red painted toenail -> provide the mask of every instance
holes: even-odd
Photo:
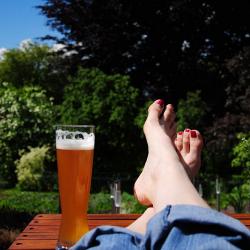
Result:
[[[185,132],[190,132],[190,129],[185,129]]]
[[[164,100],[160,99],[159,99],[155,102],[161,106],[164,106]]]
[[[180,135],[182,135],[184,133],[181,131],[177,133]]]
[[[196,138],[197,136],[196,131],[192,130],[191,131],[190,133],[192,138]]]

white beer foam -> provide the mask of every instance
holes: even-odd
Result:
[[[56,148],[59,149],[78,150],[87,150],[94,149],[95,138],[94,133],[89,133],[77,131],[75,132],[68,131],[58,130],[56,132]]]

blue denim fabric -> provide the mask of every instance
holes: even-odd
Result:
[[[174,206],[168,206],[150,220],[147,226],[146,234],[142,235],[131,231],[125,228],[106,226],[99,227],[91,231],[83,237],[80,240],[76,245],[71,248],[72,250],[93,249],[97,250],[108,249],[128,250],[141,249],[153,249],[157,250],[160,249],[166,250],[179,249],[177,250],[186,249],[198,250],[209,249],[224,250],[231,249],[250,249],[250,230],[237,220],[211,209],[188,205],[176,205]]]

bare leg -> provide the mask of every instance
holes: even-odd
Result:
[[[146,231],[148,221],[155,215],[155,212],[153,207],[150,207],[145,210],[145,211],[140,217],[127,227],[129,229],[138,233],[140,233],[144,235]]]

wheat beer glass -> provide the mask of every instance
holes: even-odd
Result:
[[[94,134],[94,126],[90,125],[58,125],[56,128],[56,146],[57,156],[58,174],[60,198],[62,217],[59,233],[59,237],[56,249],[68,249],[81,238],[80,237],[88,231],[87,216],[88,202],[90,190],[92,171],[94,148],[95,135]]]

